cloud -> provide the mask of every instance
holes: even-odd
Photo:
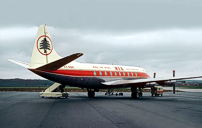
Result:
[[[202,62],[200,55],[202,55],[202,38],[199,36],[202,35],[202,28],[196,28],[182,29],[178,28],[166,29],[160,29],[136,32],[128,31],[101,31],[78,29],[67,29],[48,26],[52,37],[52,41],[56,51],[62,56],[65,56],[82,51],[85,55],[78,59],[79,62],[91,63],[114,64],[121,65],[140,66],[146,69],[151,77],[153,72],[157,72],[157,76],[172,76],[172,70],[176,69],[176,76],[197,75],[202,72],[201,68]],[[0,73],[0,78],[9,78],[13,77],[28,78],[41,78],[28,71],[21,73],[19,72],[26,70],[22,68],[18,68],[18,65],[11,64],[7,59],[14,59],[24,61],[29,63],[37,31],[37,27],[22,27],[4,28],[0,29],[1,42],[0,53],[1,63]]]
[[[29,39],[35,37],[34,35],[35,35],[38,29],[38,27],[12,27],[8,28],[1,28],[0,33],[0,37],[1,35],[0,41],[12,41],[16,40],[17,41],[23,39]]]

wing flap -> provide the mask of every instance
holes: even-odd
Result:
[[[69,63],[83,55],[83,53],[76,53],[71,55],[60,59],[47,64],[40,67],[36,68],[36,70],[56,70]]]

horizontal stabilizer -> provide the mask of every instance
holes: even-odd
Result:
[[[83,53],[75,53],[77,54],[73,54],[69,56],[63,58],[52,62],[37,68],[35,69],[38,70],[56,70],[69,63],[83,55]]]
[[[14,60],[8,59],[8,61],[12,62],[25,68],[28,68],[29,66],[29,64],[24,62]]]

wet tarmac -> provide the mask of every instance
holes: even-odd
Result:
[[[185,128],[192,127],[202,127],[202,92],[177,92],[175,95],[171,93],[164,93],[164,97],[151,97],[151,93],[143,93],[144,96],[137,99],[130,99],[130,92],[125,92],[123,96],[105,96],[103,92],[96,93],[95,98],[88,98],[86,92],[71,92],[69,98],[65,99],[43,98],[39,98],[39,92],[0,92],[0,127],[2,128],[17,127],[21,128],[34,127],[67,127],[71,128],[82,127],[102,128],[105,127],[115,128],[119,127],[138,128],[138,127],[145,128],[160,128],[181,127]]]

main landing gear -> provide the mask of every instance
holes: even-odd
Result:
[[[136,99],[142,96],[143,96],[142,91],[142,89],[140,87],[138,92],[137,87],[131,87],[131,98]]]
[[[95,95],[95,91],[93,89],[87,88],[88,93],[88,97],[91,98],[93,98]]]

